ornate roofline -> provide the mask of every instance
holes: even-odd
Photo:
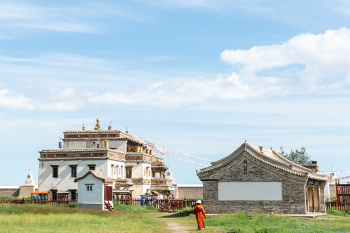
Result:
[[[122,141],[129,140],[128,138],[124,137],[98,137],[94,138],[63,138],[62,141],[88,141],[109,140],[115,140]]]
[[[62,133],[67,134],[77,134],[75,133],[83,134],[100,133],[123,133],[122,131],[118,130],[67,130]]]
[[[214,162],[212,162],[213,165],[206,168],[201,169],[197,170],[197,176],[203,175],[208,172],[216,170],[221,168],[230,164],[239,157],[241,150],[242,152],[246,151],[249,155],[258,160],[264,163],[273,167],[289,173],[295,175],[303,177],[304,176],[321,180],[327,180],[328,177],[316,174],[310,169],[302,167],[301,165],[296,164],[292,162],[280,155],[276,152],[272,150],[272,151],[276,156],[288,164],[282,163],[282,162],[267,156],[263,153],[257,150],[252,146],[245,142],[232,153],[224,158]],[[296,166],[299,169],[295,169]],[[293,168],[294,165],[294,170]]]

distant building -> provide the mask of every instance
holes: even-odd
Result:
[[[20,198],[29,197],[31,196],[31,192],[34,192],[35,190],[35,183],[32,177],[31,173],[31,169],[29,169],[29,174],[27,175],[27,179],[25,180],[25,184],[21,186],[20,187],[19,195],[18,197]]]
[[[303,214],[311,212],[325,213],[325,200],[324,189],[328,180],[328,176],[318,175],[314,171],[292,162],[288,160],[274,150],[270,150],[250,145],[245,142],[231,154],[220,160],[212,162],[212,166],[197,170],[197,175],[203,183],[203,192],[204,206],[207,213],[220,213],[240,211],[249,211]]]
[[[138,197],[142,194],[148,193],[152,195],[169,195],[173,188],[173,178],[166,175],[167,167],[164,163],[162,158],[154,155],[152,150],[149,149],[140,142],[137,137],[119,130],[113,130],[111,126],[106,130],[101,129],[100,122],[98,118],[94,130],[86,130],[84,125],[82,130],[69,130],[64,132],[64,137],[59,144],[59,149],[47,150],[40,151],[39,166],[39,174],[38,191],[50,191],[50,196],[54,199],[76,199],[78,195],[77,185],[74,181],[76,178],[85,175],[89,170],[101,172],[110,177],[116,179],[114,190],[115,195],[128,193],[134,197]]]
[[[338,179],[335,171],[334,170],[334,165],[332,165],[332,170],[329,177],[329,196],[331,197],[335,197],[337,196],[336,191],[336,184]]]
[[[0,186],[0,197],[10,197],[10,196],[15,198],[16,197],[20,198],[29,197],[31,196],[31,192],[35,191],[37,188],[31,174],[31,169],[29,169],[29,173],[27,176],[27,178],[24,183],[26,183],[24,185],[20,186]]]
[[[203,197],[203,185],[201,184],[177,184],[175,189],[176,190],[172,192],[172,195],[176,198],[182,199],[186,198],[187,199],[198,198],[202,199]]]

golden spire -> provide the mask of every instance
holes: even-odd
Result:
[[[100,126],[100,120],[98,117],[96,120],[96,125],[94,129],[96,130],[100,130],[101,129]]]

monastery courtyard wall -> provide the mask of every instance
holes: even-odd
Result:
[[[20,188],[21,187],[0,187],[0,197],[8,197],[10,196],[14,197],[18,197],[19,196]]]

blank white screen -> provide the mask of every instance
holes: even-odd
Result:
[[[219,182],[218,187],[218,198],[220,201],[229,200],[282,200],[282,182]]]

